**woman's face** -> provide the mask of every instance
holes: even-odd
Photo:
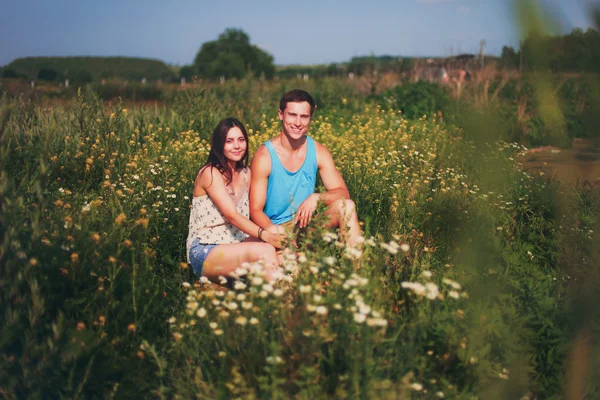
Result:
[[[241,130],[237,127],[232,127],[227,134],[224,147],[224,154],[225,158],[231,161],[237,162],[241,160],[246,153],[247,149],[247,143],[243,134]]]

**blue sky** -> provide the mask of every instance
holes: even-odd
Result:
[[[486,53],[499,54],[504,45],[518,46],[519,37],[512,0],[375,0],[367,1],[319,0],[289,1],[211,0],[100,0],[13,0],[5,3],[0,14],[0,67],[19,57],[84,55],[103,56],[132,56],[158,59],[171,64],[182,65],[191,63],[203,42],[214,40],[228,27],[241,28],[249,35],[252,42],[273,55],[278,65],[342,62],[359,55],[446,56],[464,52],[477,52],[482,38],[487,42]],[[575,27],[586,29],[592,25],[586,7],[595,0],[540,0],[557,15],[563,32],[568,32]]]

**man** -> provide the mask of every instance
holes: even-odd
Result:
[[[250,212],[252,220],[258,225],[268,230],[281,232],[281,227],[289,231],[296,227],[303,229],[310,223],[319,202],[323,202],[326,206],[325,215],[329,217],[326,228],[337,227],[350,245],[356,245],[362,236],[354,204],[351,200],[345,182],[336,167],[329,151],[322,145],[307,135],[315,107],[314,99],[304,90],[293,90],[284,94],[280,101],[278,116],[282,123],[281,133],[260,147],[254,156],[251,167]],[[317,173],[319,174],[326,190],[322,193],[315,193]]]

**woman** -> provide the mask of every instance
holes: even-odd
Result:
[[[249,220],[249,204],[248,195],[250,179],[250,171],[247,167],[248,153],[248,135],[242,123],[234,118],[226,118],[219,123],[212,134],[210,151],[207,162],[200,168],[195,180],[189,224],[189,232],[187,240],[187,251],[188,259],[196,275],[205,277],[217,283],[220,276],[231,277],[236,269],[244,262],[254,262],[262,259],[264,263],[264,278],[269,281],[276,279],[279,272],[275,247],[280,247],[280,235],[266,231]]]

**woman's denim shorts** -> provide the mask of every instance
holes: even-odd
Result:
[[[195,239],[192,243],[190,248],[189,257],[190,263],[194,272],[196,276],[201,277],[203,273],[203,265],[208,255],[211,250],[218,246],[218,244],[205,244],[199,243],[199,239]]]

